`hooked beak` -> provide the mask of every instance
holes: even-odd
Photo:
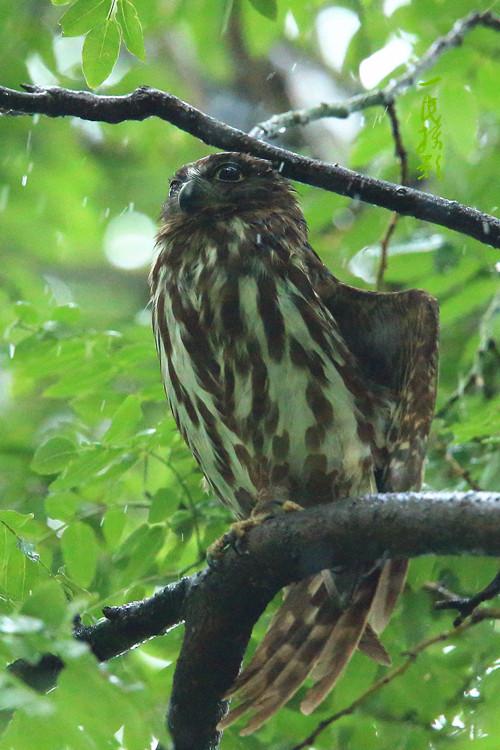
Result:
[[[209,186],[204,181],[194,178],[195,179],[188,180],[182,187],[178,195],[178,204],[181,211],[185,213],[192,213],[206,205],[210,194]]]

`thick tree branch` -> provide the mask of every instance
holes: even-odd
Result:
[[[215,750],[220,739],[215,726],[227,708],[223,697],[236,676],[254,624],[274,595],[287,584],[333,566],[387,557],[412,557],[424,554],[476,554],[500,556],[500,493],[434,493],[430,492],[376,495],[319,506],[301,512],[282,514],[249,531],[242,551],[229,550],[216,565],[168,587],[146,601],[105,610],[107,619],[87,628],[77,626],[75,636],[87,642],[99,659],[108,659],[184,620],[186,624],[185,638],[177,666],[169,714],[169,724],[177,750]],[[45,656],[46,666],[55,678],[61,667]],[[22,677],[26,664],[16,662],[15,673]]]
[[[125,96],[100,96],[82,91],[74,91],[56,87],[42,88],[27,85],[25,93],[0,86],[0,110],[7,114],[44,114],[51,117],[75,116],[83,119],[114,124],[128,120],[143,120],[154,115],[172,124],[208,144],[222,149],[245,152],[273,161],[284,176],[302,182],[437,224],[470,236],[484,243],[500,248],[500,219],[450,200],[414,189],[363,175],[343,167],[308,158],[264,142],[209,116],[172,95],[155,89],[141,88]]]
[[[490,11],[474,12],[456,22],[448,34],[435,40],[426,52],[400,76],[390,81],[385,87],[361,94],[356,95],[345,101],[329,103],[323,103],[307,109],[294,110],[275,115],[264,122],[258,124],[250,133],[257,137],[274,138],[290,127],[308,124],[313,121],[329,117],[345,118],[354,113],[375,106],[386,107],[394,102],[395,98],[414,86],[420,76],[434,65],[439,57],[446,51],[462,44],[466,34],[479,24],[500,32],[500,17]]]

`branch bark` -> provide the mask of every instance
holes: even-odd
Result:
[[[286,177],[395,211],[443,226],[469,236],[494,247],[500,248],[500,219],[450,200],[408,187],[366,176],[340,166],[308,158],[264,142],[209,116],[171,94],[150,88],[140,88],[125,96],[101,96],[82,91],[76,91],[55,87],[43,88],[25,85],[26,91],[22,92],[0,86],[0,112],[10,115],[43,114],[52,117],[74,116],[83,119],[114,124],[128,120],[143,120],[154,115],[172,124],[208,144],[225,150],[246,152],[274,162]]]
[[[87,628],[77,627],[74,636],[87,642],[99,660],[108,659],[184,620],[186,627],[184,641],[176,669],[168,719],[176,750],[216,750],[221,737],[215,727],[227,708],[223,697],[235,679],[255,622],[273,597],[282,587],[327,568],[383,557],[413,557],[424,554],[476,554],[500,556],[500,493],[446,493],[427,492],[379,494],[344,500],[295,513],[282,514],[249,531],[242,551],[229,550],[216,564],[163,590],[147,600],[105,610],[107,619]],[[54,678],[63,666],[45,654],[45,666]],[[10,669],[24,680],[29,676],[26,663],[16,662]]]

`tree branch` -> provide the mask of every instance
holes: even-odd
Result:
[[[176,669],[169,713],[169,724],[176,750],[216,750],[220,737],[215,727],[227,708],[223,697],[235,679],[255,622],[273,597],[284,586],[327,568],[387,557],[412,557],[424,554],[475,554],[500,556],[500,493],[444,492],[380,494],[339,501],[295,513],[282,514],[252,529],[245,538],[245,551],[228,550],[216,564],[193,576],[171,585],[148,600],[105,610],[107,619],[87,628],[77,625],[75,636],[87,642],[99,659],[108,659],[154,635],[162,633],[183,619],[186,625],[184,641]],[[10,669],[23,678],[23,663]],[[46,665],[56,674],[59,670],[49,659]]]
[[[154,115],[172,124],[208,144],[222,149],[245,152],[273,161],[283,175],[289,178],[360,200],[440,225],[470,236],[486,244],[500,248],[500,219],[450,200],[414,189],[360,174],[343,167],[308,158],[264,142],[207,115],[171,94],[150,88],[140,88],[125,96],[100,96],[83,91],[76,91],[55,87],[42,88],[26,85],[24,93],[0,86],[0,110],[9,115],[20,114],[44,114],[51,117],[73,116],[88,120],[114,124],[128,120],[143,120]]]
[[[466,597],[459,596],[450,591],[440,584],[427,583],[426,589],[444,597],[435,603],[435,609],[439,610],[452,609],[458,610],[460,614],[454,621],[454,626],[457,627],[468,617],[473,614],[479,605],[500,595],[500,572],[498,572],[491,582],[481,590],[472,596]]]
[[[132,602],[122,606],[104,608],[103,613],[106,617],[93,626],[82,626],[80,619],[76,618],[73,634],[76,639],[87,643],[99,661],[106,661],[119,655],[154,636],[163,634],[183,620],[183,606],[193,581],[197,577],[193,576],[178,581],[165,587],[153,596],[141,601]],[[20,659],[8,666],[10,672],[38,690],[48,690],[56,684],[57,678],[65,663],[58,657],[45,653],[35,665]]]
[[[430,69],[444,52],[461,44],[466,34],[479,24],[500,32],[500,17],[490,11],[474,12],[456,22],[448,34],[435,40],[422,57],[409,67],[405,73],[389,82],[385,87],[365,93],[356,95],[345,101],[320,104],[310,108],[285,112],[274,116],[254,127],[250,134],[259,137],[275,138],[285,130],[294,126],[305,125],[313,121],[329,117],[345,118],[354,113],[375,106],[386,107],[394,102],[395,98],[408,90],[426,70]]]

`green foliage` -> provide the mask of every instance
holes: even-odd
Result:
[[[272,20],[276,20],[278,8],[277,0],[249,0],[252,6],[263,16]]]
[[[144,750],[156,736],[169,749],[164,717],[182,632],[180,628],[100,667],[83,646],[71,638],[72,618],[79,612],[87,625],[100,618],[102,607],[138,599],[200,565],[207,546],[228,527],[230,516],[202,486],[200,473],[176,430],[165,401],[149,322],[146,249],[152,249],[151,238],[115,221],[124,216],[155,222],[171,174],[182,164],[207,153],[208,147],[163,122],[152,120],[113,126],[43,118],[1,118],[0,203],[1,221],[0,358],[0,750],[119,748]],[[78,89],[86,86],[79,64],[82,44],[86,80],[119,95],[145,84],[169,90],[225,119],[247,128],[286,105],[273,88],[281,75],[284,88],[310,94],[294,106],[323,97],[299,71],[316,65],[345,92],[362,91],[358,64],[402,31],[414,40],[414,54],[420,54],[460,16],[484,6],[468,0],[415,0],[385,16],[381,0],[342,3],[361,20],[339,71],[332,71],[321,58],[314,26],[323,0],[216,3],[208,0],[85,2],[39,2],[2,4],[0,31],[3,85],[53,82]],[[386,285],[391,290],[419,286],[438,297],[442,312],[440,391],[426,474],[427,487],[468,489],[470,480],[485,489],[500,489],[500,304],[498,300],[498,252],[449,230],[402,217],[390,246]],[[492,750],[498,746],[498,629],[486,622],[447,643],[433,645],[401,676],[321,734],[313,745],[318,750],[440,750],[446,748]],[[459,48],[442,56],[427,78],[440,77],[433,90],[442,119],[445,156],[442,176],[421,187],[495,214],[499,210],[494,190],[500,169],[497,34],[476,28]],[[386,211],[297,184],[311,232],[311,242],[331,269],[346,282],[373,289],[379,242],[389,219]],[[427,558],[412,562],[407,591],[383,639],[397,666],[405,650],[450,626],[451,615],[434,612],[424,582],[437,579],[463,594],[479,589],[495,573],[495,560]],[[236,728],[226,731],[224,750],[291,749],[321,721],[354,700],[385,671],[358,654],[337,689],[315,715],[301,716],[296,698],[253,738],[239,739]],[[367,110],[353,145],[324,130],[306,130],[296,148],[383,178],[400,179],[388,120],[380,110]],[[58,653],[67,663],[56,690],[40,696],[4,670],[16,658],[36,659],[45,652]],[[417,174],[423,90],[415,88],[396,104],[412,177]],[[233,22],[238,11],[247,55],[243,62],[235,58]],[[290,11],[299,29],[293,40],[284,37],[284,22]],[[144,58],[143,29],[149,54],[141,65],[123,49],[109,78],[122,41],[135,58]],[[269,607],[254,635],[253,646],[261,637],[273,611]],[[123,230],[116,257],[109,226]],[[279,56],[285,44],[293,62]]]
[[[122,40],[130,52],[143,61],[145,56],[142,25],[136,8],[132,0],[76,0],[60,19],[63,34],[68,37],[86,35],[82,53],[82,65],[86,81],[91,88],[96,88],[109,77],[117,61]],[[56,5],[65,4],[55,0],[51,1]]]

